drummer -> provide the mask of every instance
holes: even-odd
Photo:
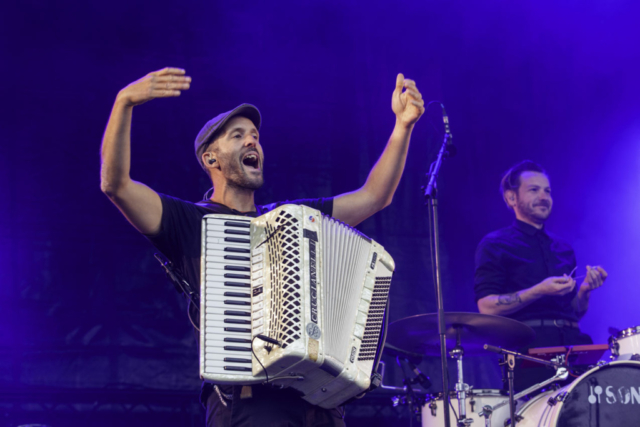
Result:
[[[490,233],[482,239],[476,250],[474,288],[476,299],[480,313],[505,316],[520,321],[533,328],[537,337],[524,351],[529,348],[586,344],[593,344],[592,338],[580,331],[578,321],[587,311],[592,292],[601,286],[607,277],[607,272],[600,266],[586,266],[586,273],[577,275],[585,278],[577,287],[575,282],[576,262],[574,251],[568,243],[546,230],[545,223],[552,210],[552,197],[548,175],[541,166],[531,161],[525,160],[507,171],[501,181],[501,192],[506,205],[515,213],[515,220],[511,226]],[[515,375],[515,390],[521,391],[552,376],[552,372],[545,367],[518,369]]]

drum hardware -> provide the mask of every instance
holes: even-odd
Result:
[[[477,389],[470,387],[467,397],[466,404],[466,412],[467,424],[479,427],[482,425],[496,427],[502,427],[504,422],[508,417],[508,408],[504,405],[498,406],[498,403],[502,402],[508,397],[506,391],[499,389]],[[444,427],[444,400],[442,394],[439,393],[435,396],[426,396],[431,398],[422,409],[422,427]],[[456,401],[457,399],[455,391],[452,391],[449,407],[450,417],[453,419],[459,418]],[[476,411],[485,408],[492,412],[491,416],[485,419]],[[494,406],[498,407],[495,411],[491,410]]]
[[[485,344],[483,349],[504,355],[502,364],[507,366],[508,374],[509,400],[511,426],[516,426],[519,420],[516,416],[514,382],[515,362],[516,358],[527,360],[555,368],[559,371],[562,366],[558,363],[537,358],[497,347],[491,345]]]
[[[414,389],[413,385],[417,383],[426,388],[430,387],[431,383],[428,377],[424,376],[410,361],[404,359],[420,373],[414,378],[409,378],[405,377],[403,381],[404,387],[400,387],[388,386],[384,384],[384,375],[386,366],[384,362],[380,361],[378,367],[378,373],[380,374],[381,380],[379,388],[402,393],[402,395],[393,396],[391,399],[393,408],[401,405],[409,405],[411,425],[413,422],[413,416],[420,416],[420,412],[422,407],[428,399],[426,392],[420,389]],[[397,349],[388,350],[385,345],[385,353],[395,353]],[[396,361],[400,364],[401,357],[396,355]]]
[[[430,378],[423,374],[416,366],[421,363],[423,359],[422,355],[404,351],[386,342],[383,351],[385,355],[395,356],[398,366],[402,367],[401,361],[405,361],[406,363],[416,376],[414,379],[405,378],[403,383],[406,385],[407,383],[412,385],[418,383],[426,389],[430,388],[432,384]]]
[[[564,391],[555,396],[548,399],[547,404],[550,406],[554,406],[559,402],[565,401],[564,400],[568,392]]]
[[[436,412],[437,406],[434,401],[429,404],[429,408],[431,412],[431,414],[434,418],[436,416]]]
[[[552,358],[551,361],[560,365],[565,365],[566,363],[566,354],[560,354],[555,357]]]
[[[611,352],[610,359],[614,360],[621,355],[619,353],[620,347],[620,346],[617,340],[614,336],[610,336],[608,339],[608,344]]]
[[[569,376],[569,372],[566,367],[558,367],[554,376],[540,383],[534,385],[513,396],[513,399],[517,401],[529,395],[534,392],[543,388],[551,384],[566,380]],[[479,415],[488,419],[494,411],[503,407],[504,406],[509,404],[509,400],[504,400],[492,406],[485,406]]]
[[[443,313],[443,321],[445,328],[445,340],[444,347],[453,348],[449,355],[457,361],[457,380],[455,388],[456,398],[458,402],[458,427],[466,427],[472,423],[473,419],[468,417],[467,400],[472,389],[469,385],[464,383],[463,365],[462,360],[465,354],[484,354],[484,344],[488,341],[494,344],[506,347],[519,347],[528,344],[535,335],[533,329],[523,323],[505,317],[475,313],[453,312],[455,313]],[[396,348],[408,352],[433,356],[441,356],[442,346],[439,340],[440,320],[437,313],[413,316],[396,321],[389,325],[387,343]],[[444,392],[442,396],[444,408],[451,406],[447,388],[443,387]],[[428,406],[434,418],[436,413],[436,404],[432,401]],[[449,410],[444,409],[444,420],[445,426],[449,417]],[[475,405],[477,401],[473,400],[468,403]],[[476,414],[472,409],[471,413]]]
[[[608,341],[608,346],[611,353],[610,360],[632,360],[636,361],[640,360],[640,325],[622,330],[618,330],[610,327],[609,330],[610,335]]]
[[[400,405],[406,405],[409,407],[410,419],[410,425],[413,425],[413,417],[420,417],[422,407],[429,398],[425,395],[418,395],[410,384],[407,383],[403,390],[405,394],[392,397],[391,399],[393,407],[396,407]]]
[[[417,389],[413,388],[413,384],[418,383],[424,386],[421,381],[417,378],[410,379],[405,377],[403,381],[404,387],[389,386],[384,384],[385,362],[381,360],[378,367],[378,372],[382,379],[379,388],[386,390],[394,391],[405,394],[408,392],[408,388],[410,388],[411,392],[415,393],[428,394],[425,390],[418,388]],[[431,383],[428,377],[425,377],[430,386]]]
[[[466,409],[466,403],[465,401],[467,392],[469,392],[470,388],[468,384],[464,383],[463,366],[462,360],[464,354],[464,350],[462,346],[460,337],[463,326],[461,325],[454,325],[456,332],[456,345],[450,353],[451,357],[457,360],[457,374],[458,380],[455,386],[456,394],[458,402],[458,420],[457,425],[460,427],[469,426],[474,420],[467,418]]]
[[[518,415],[523,418],[518,427],[597,426],[636,426],[640,417],[640,363],[632,361],[614,361],[596,366],[558,390],[546,392],[534,397],[523,405],[518,411]]]

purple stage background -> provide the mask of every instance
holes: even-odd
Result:
[[[0,17],[2,68],[0,135],[0,426],[39,421],[54,426],[125,424],[201,425],[202,412],[198,405],[197,354],[184,303],[158,268],[151,245],[132,228],[99,190],[99,145],[117,90],[151,71],[168,66],[184,67],[193,79],[192,88],[177,99],[156,100],[134,109],[132,177],[163,193],[197,202],[209,186],[193,155],[193,141],[201,126],[210,118],[245,101],[259,106],[264,118],[261,139],[265,153],[265,186],[257,195],[258,204],[290,198],[332,196],[360,187],[382,150],[395,122],[389,103],[398,71],[416,80],[425,100],[441,100],[447,107],[458,155],[444,163],[439,182],[445,310],[477,312],[472,289],[474,249],[482,236],[513,221],[498,192],[500,176],[512,164],[526,158],[542,163],[550,174],[555,204],[548,228],[574,244],[581,274],[587,264],[605,266],[611,278],[595,294],[581,327],[599,343],[606,342],[609,327],[624,328],[640,324],[635,266],[640,242],[640,102],[639,10],[633,1],[417,2],[186,2],[49,2],[29,0],[6,5]],[[397,267],[391,294],[391,320],[436,310],[429,260],[427,219],[420,188],[443,135],[438,108],[430,109],[416,126],[404,176],[391,206],[357,227],[391,252]],[[388,399],[347,410],[349,426],[372,425],[399,418],[396,425],[408,425],[407,408],[391,409]],[[467,381],[477,388],[500,387],[493,357],[467,359]],[[421,367],[439,385],[438,359],[424,361]],[[400,383],[400,372],[392,371],[387,382]]]

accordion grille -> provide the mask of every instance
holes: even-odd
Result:
[[[301,253],[299,238],[301,223],[292,215],[283,209],[273,223],[268,223],[266,229],[268,237],[266,249],[273,263],[280,267],[271,269],[271,283],[279,283],[278,292],[274,292],[270,302],[270,319],[269,323],[270,335],[282,343],[281,347],[285,348],[301,337],[301,284],[302,280],[300,275]]]
[[[376,353],[380,339],[380,334],[384,317],[386,305],[388,299],[388,295],[392,277],[377,277],[375,283],[371,303],[369,307],[369,314],[366,323],[360,351],[358,355],[358,361],[371,361],[375,359]]]

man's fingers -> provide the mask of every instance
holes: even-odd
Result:
[[[191,77],[189,76],[179,75],[175,75],[171,74],[171,75],[154,76],[153,81],[158,82],[191,82]]]
[[[593,268],[589,266],[587,266],[588,271],[587,274],[587,279],[586,279],[589,285],[590,289],[595,289],[601,286],[603,282],[603,280],[597,268]]]
[[[603,278],[601,276],[599,272],[596,268],[595,268],[590,271],[593,273],[593,279],[594,289],[598,287],[602,286],[603,282]]]
[[[418,90],[417,89],[415,81],[411,79],[404,79],[404,87]]]
[[[404,86],[404,75],[401,73],[400,72],[397,76],[396,81],[396,85],[395,92],[401,92]]]
[[[603,280],[607,278],[608,276],[608,274],[605,269],[599,266],[598,266],[596,267],[595,267],[598,271],[603,279]]]
[[[407,93],[413,98],[416,100],[422,100],[422,96],[420,93],[415,90],[412,90],[408,89],[404,92]]]
[[[166,67],[164,68],[156,71],[150,74],[154,74],[158,76],[162,76],[172,74],[179,75],[183,75],[185,74],[185,70],[180,68],[170,67]]]
[[[155,89],[176,90],[188,90],[191,84],[187,83],[183,83],[167,82],[165,83],[161,82],[157,82],[154,86]]]
[[[178,90],[176,90],[162,89],[152,90],[151,94],[153,98],[157,98],[174,97],[180,96],[181,92]]]

